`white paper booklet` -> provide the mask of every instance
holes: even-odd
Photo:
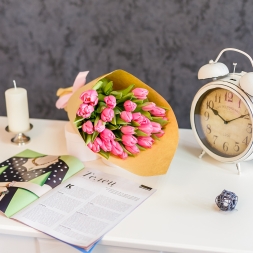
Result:
[[[111,229],[146,199],[156,191],[149,187],[127,180],[123,178],[98,171],[94,169],[84,169],[50,191],[11,217],[23,223],[70,244],[78,246],[87,250],[107,232]]]

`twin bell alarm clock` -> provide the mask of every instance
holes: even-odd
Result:
[[[240,162],[253,159],[252,119],[253,111],[253,72],[245,73],[247,72],[235,73],[236,63],[233,63],[234,67],[234,72],[230,74],[226,65],[218,61],[222,54],[226,51],[235,51],[245,55],[249,60],[253,67],[253,59],[247,54],[240,50],[232,48],[226,48],[220,52],[215,61],[211,60],[205,65],[200,68],[198,74],[198,79],[212,79],[212,81],[203,86],[197,93],[193,100],[190,113],[190,120],[192,129],[197,140],[203,150],[200,156],[200,158],[206,153],[218,161],[228,163],[235,163],[240,175]]]

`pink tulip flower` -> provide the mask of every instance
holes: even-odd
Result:
[[[105,127],[104,132],[103,130],[100,134],[100,138],[105,142],[110,142],[110,141],[115,139],[115,136],[112,131],[106,128]]]
[[[155,134],[158,138],[162,137],[165,133],[162,129],[159,133],[155,133]]]
[[[139,116],[137,113],[133,113],[133,120],[139,124],[141,125],[146,124],[150,124],[150,120],[146,117],[140,114]]]
[[[130,112],[124,111],[123,110],[120,114],[121,119],[125,121],[126,122],[131,122],[132,118],[132,113]]]
[[[132,135],[122,135],[122,143],[126,146],[132,146],[136,144],[137,142],[137,138]]]
[[[124,134],[131,135],[135,133],[135,128],[131,126],[124,126],[120,128],[121,132]]]
[[[143,100],[146,99],[148,94],[148,90],[141,88],[136,88],[132,90],[132,92],[136,98],[141,99],[139,100]]]
[[[142,125],[151,124],[150,120],[146,117],[144,116],[142,116],[139,123]]]
[[[139,130],[149,135],[152,133],[153,129],[153,127],[151,123],[147,124],[144,124],[138,127]]]
[[[152,133],[157,133],[161,131],[161,125],[159,123],[155,122],[151,122],[153,128]]]
[[[126,159],[128,156],[129,155],[125,152],[124,152],[120,155],[118,156],[122,159]]]
[[[93,152],[97,152],[96,153],[100,151],[100,147],[102,143],[101,139],[98,137],[97,137],[92,144],[91,142],[87,145]]]
[[[105,126],[102,120],[99,120],[96,124],[95,126],[94,124],[94,130],[100,133],[105,129]]]
[[[90,117],[92,112],[94,111],[94,107],[90,105],[86,104],[82,103],[84,104],[81,104],[77,112],[78,117],[79,116],[82,116],[84,118],[88,118]]]
[[[154,142],[154,140],[150,137],[138,137],[137,140],[138,140],[138,144],[143,147],[146,148],[151,148],[151,147]]]
[[[150,113],[154,116],[160,117],[164,117],[166,112],[165,109],[158,107],[153,108],[155,109],[150,110]]]
[[[137,106],[138,105],[130,100],[126,100],[128,101],[125,101],[123,105],[125,109],[125,111],[130,112],[134,111],[136,108]]]
[[[104,100],[108,108],[109,108],[113,109],[116,105],[116,98],[114,96],[110,95],[105,97],[104,96]]]
[[[111,151],[112,150],[112,146],[111,141],[105,141],[102,139],[101,138],[102,144],[101,142],[100,148],[106,152]]]
[[[107,122],[111,122],[112,118],[113,120],[114,115],[114,111],[110,108],[106,108],[102,111],[101,116],[102,121]]]
[[[84,102],[82,103],[89,104],[95,106],[98,102],[98,95],[97,91],[93,90],[89,90],[84,92],[80,95],[80,99]]]
[[[156,106],[156,104],[152,102],[151,102],[147,103],[147,105],[143,106],[142,105],[142,110],[145,111],[149,111],[155,108]]]
[[[92,122],[90,120],[86,122],[82,125],[82,129],[84,133],[85,132],[88,134],[92,134],[94,131]]]
[[[113,155],[118,156],[122,154],[123,153],[123,149],[120,144],[116,141],[112,141],[111,144],[112,142],[112,147],[111,152]]]
[[[131,146],[125,146],[125,147],[130,153],[135,154],[139,153],[140,152],[139,148],[135,145]]]
[[[132,120],[136,121],[136,123],[138,119],[141,118],[142,118],[142,114],[139,112],[135,112],[137,113],[132,113]]]

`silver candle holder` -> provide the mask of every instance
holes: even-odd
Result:
[[[5,129],[8,132],[16,134],[11,140],[11,142],[19,146],[25,145],[25,144],[29,142],[31,138],[27,136],[23,133],[18,133],[10,131],[9,127],[7,125]],[[30,130],[34,127],[32,126],[34,125],[30,124],[30,128],[26,131],[25,132],[31,131]]]

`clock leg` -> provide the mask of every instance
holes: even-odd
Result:
[[[240,163],[236,163],[236,166],[238,171],[238,175],[240,175],[241,174]]]
[[[199,156],[200,160],[206,152],[203,150],[202,150],[201,154]]]

